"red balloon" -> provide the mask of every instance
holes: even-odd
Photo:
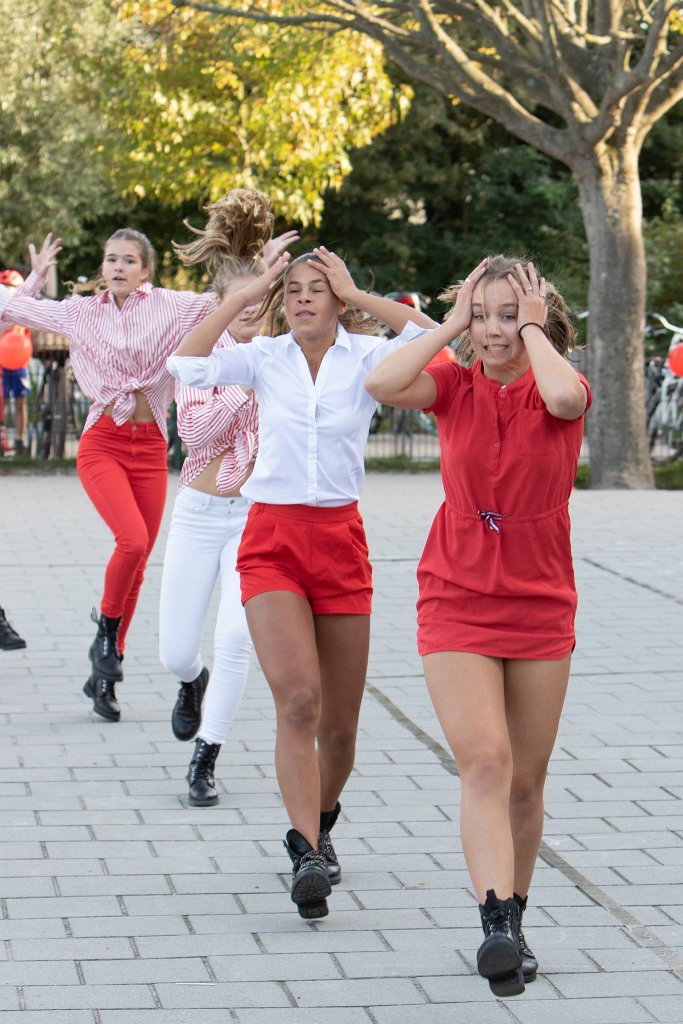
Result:
[[[669,366],[673,374],[679,377],[683,377],[683,343],[679,343],[672,349],[668,352],[668,358]]]
[[[21,329],[13,329],[5,332],[0,338],[0,367],[10,370],[15,370],[27,366],[33,351],[30,337]]]
[[[429,363],[427,368],[432,366],[436,366],[445,362],[456,362],[456,355],[454,350],[449,346],[445,346],[435,355]]]

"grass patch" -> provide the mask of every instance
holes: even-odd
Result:
[[[365,463],[366,472],[402,472],[417,473],[438,471],[440,467],[440,459],[424,460],[415,460],[408,457],[398,456],[366,458]]]

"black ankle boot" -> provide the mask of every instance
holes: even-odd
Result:
[[[522,968],[525,985],[535,980],[538,968],[538,962],[533,953],[527,944],[522,927],[523,915],[527,905],[527,896],[523,899],[515,892],[514,896],[518,909],[518,938],[522,962]]]
[[[524,984],[518,935],[519,919],[517,903],[513,897],[502,901],[497,898],[494,890],[487,890],[485,903],[479,907],[485,938],[477,953],[477,968],[480,975],[488,979],[491,990],[495,996],[511,996],[524,992]]]
[[[88,678],[82,690],[93,702],[93,711],[102,717],[110,721],[120,721],[120,708],[116,699],[114,681],[93,675]]]
[[[98,616],[94,607],[90,617],[98,626],[97,632],[89,651],[89,655],[93,668],[93,675],[110,681],[117,682],[123,680],[123,674],[117,646],[118,632],[122,617],[112,618],[102,615]]]
[[[182,682],[172,714],[172,731],[179,740],[185,741],[194,738],[200,727],[202,702],[205,691],[208,684],[209,673],[205,666],[196,679],[190,682]]]
[[[341,809],[340,803],[338,801],[332,811],[320,812],[320,830],[318,842],[319,849],[325,859],[328,877],[331,885],[337,885],[341,880],[341,870],[330,836],[330,832],[337,820]]]
[[[0,607],[0,650],[16,650],[26,648],[26,643],[13,628],[7,620],[5,614],[4,610]]]
[[[307,919],[322,918],[329,913],[326,897],[332,892],[325,858],[321,852],[313,848],[297,830],[292,829],[287,832],[284,844],[293,866],[292,875],[291,900],[296,904],[301,917]]]
[[[210,806],[218,802],[218,795],[215,785],[214,773],[216,760],[221,747],[221,744],[210,744],[200,738],[196,740],[194,754],[189,766],[186,778],[189,785],[188,801],[192,806]]]

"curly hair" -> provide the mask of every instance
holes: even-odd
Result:
[[[565,358],[576,346],[577,333],[574,326],[571,312],[564,299],[552,282],[546,280],[546,293],[547,317],[543,329],[554,347]],[[528,261],[527,257],[510,256],[499,254],[489,255],[486,271],[479,282],[483,287],[495,280],[507,280],[507,275],[515,273],[515,265],[519,263],[525,265]],[[469,332],[465,331],[458,340],[455,349],[458,360],[467,365],[473,361],[474,355]],[[439,300],[450,305],[446,318],[451,315],[453,307],[464,282],[461,281],[447,288],[438,295]]]
[[[284,329],[289,329],[284,312],[284,295],[288,279],[293,268],[301,264],[305,264],[310,261],[319,263],[323,262],[313,253],[309,252],[299,256],[289,263],[280,277],[263,301],[253,319],[259,320],[263,319],[265,333],[272,336],[280,332]],[[377,333],[379,322],[362,310],[355,308],[348,308],[338,315],[338,322],[350,333],[371,335]]]

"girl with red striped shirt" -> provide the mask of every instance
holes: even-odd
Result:
[[[167,473],[167,441],[166,412],[174,394],[174,382],[164,363],[186,333],[216,307],[216,296],[153,287],[155,252],[146,236],[128,227],[115,232],[106,242],[98,285],[105,288],[92,296],[75,295],[63,301],[39,300],[24,296],[0,297],[0,312],[8,320],[31,328],[55,332],[70,338],[70,362],[81,389],[92,401],[79,446],[77,464],[79,476],[88,496],[115,536],[115,548],[106,570],[99,618],[93,610],[98,632],[88,652],[93,668],[84,688],[98,715],[114,722],[121,718],[114,685],[123,679],[121,663],[128,629],[136,606],[146,564],[158,532],[165,504]]]
[[[182,681],[172,716],[172,729],[178,740],[197,738],[187,777],[190,805],[210,806],[219,800],[214,778],[215,761],[233,720],[245,687],[252,644],[240,596],[239,577],[236,568],[237,550],[250,506],[240,489],[250,475],[258,447],[258,410],[252,390],[236,386],[214,387],[208,390],[177,384],[178,430],[189,451],[181,472],[164,559],[159,614],[160,661]],[[266,269],[266,259],[272,259],[296,233],[291,232],[264,245],[271,232],[273,220],[268,199],[260,193],[235,190],[213,207],[207,229],[195,243],[178,251],[182,259],[212,264],[216,255],[216,238],[230,237],[233,251],[224,261],[212,285],[222,299],[256,280]],[[235,317],[216,343],[219,348],[228,349],[251,342],[258,331],[254,303]],[[212,679],[201,657],[202,627],[213,591],[219,578],[221,594],[215,630]]]

